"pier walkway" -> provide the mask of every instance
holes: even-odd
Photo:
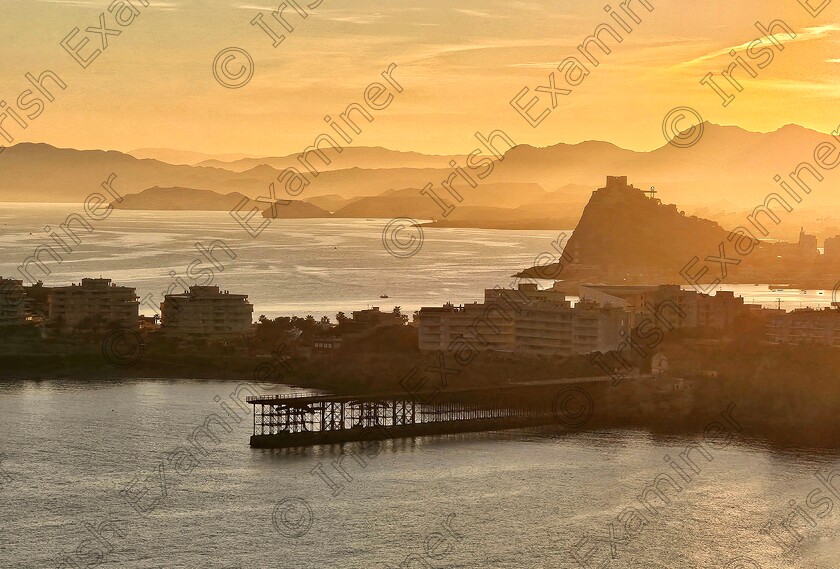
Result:
[[[611,379],[604,377],[562,379],[556,382],[513,383],[499,387],[414,393],[393,393],[347,396],[318,393],[301,393],[248,397],[246,402],[254,406],[254,428],[250,443],[253,448],[284,448],[336,443],[429,435],[487,431],[553,424],[558,403],[551,395],[558,385],[604,383]]]

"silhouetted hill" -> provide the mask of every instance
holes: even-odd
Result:
[[[272,209],[265,201],[258,202],[250,199],[237,192],[222,195],[213,191],[188,188],[167,188],[153,187],[139,193],[124,196],[123,201],[111,203],[116,209],[143,210],[215,211],[236,211],[247,212],[254,208],[267,210],[263,213],[263,217],[273,217]],[[276,209],[276,218],[296,219],[301,218],[319,218],[330,217],[329,212],[304,201],[290,200],[277,203]],[[247,199],[247,203],[242,202]]]
[[[131,194],[124,196],[121,202],[113,201],[112,206],[117,209],[142,210],[183,210],[206,211],[230,211],[237,207],[245,198],[250,202],[246,205],[242,205],[241,209],[246,211],[253,207],[265,208],[267,204],[256,202],[237,192],[222,195],[213,191],[188,188],[169,188],[153,187],[136,194]]]
[[[560,265],[556,263],[543,267],[533,267],[522,272],[522,276],[542,278],[587,279],[593,282],[606,282],[620,284],[627,279],[643,282],[681,282],[679,272],[691,259],[716,254],[720,243],[728,243],[729,232],[714,221],[687,215],[672,204],[665,204],[627,183],[623,178],[608,178],[607,185],[593,192],[573,233],[566,244],[565,253],[572,259]],[[774,255],[775,245],[762,243],[756,246],[750,261],[763,262]],[[717,274],[708,270],[707,283]]]
[[[274,207],[269,207],[262,212],[262,216],[267,218],[284,219],[326,218],[332,217],[330,213],[310,203],[303,201],[292,200],[280,202]]]
[[[660,266],[681,268],[691,258],[708,251],[715,252],[719,243],[725,242],[728,232],[715,222],[697,217],[688,217],[672,204],[663,204],[658,200],[652,199],[638,189],[619,185],[607,186],[594,192],[584,210],[579,223],[566,248],[576,264],[609,266],[623,265],[631,267]]]
[[[307,197],[307,201],[327,211],[335,212],[351,202],[363,198],[345,198],[336,194],[331,194],[327,195]]]
[[[752,226],[746,219],[740,221],[738,233],[732,233],[713,221],[694,216],[688,216],[672,204],[665,204],[639,189],[628,185],[623,178],[608,178],[608,184],[594,192],[565,248],[566,261],[527,269],[520,275],[533,278],[561,279],[570,283],[643,284],[677,283],[692,284],[687,275],[693,275],[701,283],[794,283],[803,288],[830,289],[836,284],[835,260],[819,254],[815,241],[809,244],[808,240],[794,243],[758,240],[742,231]]]
[[[360,217],[369,218],[410,217],[418,219],[442,219],[442,209],[430,196],[422,194],[419,188],[388,191],[378,196],[358,198],[335,212],[336,217]],[[457,206],[450,216],[467,207],[505,211],[524,203],[531,203],[538,200],[547,193],[537,184],[481,184],[475,189],[462,181],[456,188],[464,199],[461,205],[443,189],[438,190],[438,194]]]
[[[114,173],[117,177],[112,185],[120,196],[139,192],[153,186],[166,187],[203,188],[226,193],[247,185],[237,182],[238,174],[214,168],[199,168],[183,165],[173,165],[150,159],[141,159],[116,151],[61,149],[45,144],[21,143],[6,149],[0,157],[0,201],[43,202],[83,202],[92,192],[105,192],[100,185]]]

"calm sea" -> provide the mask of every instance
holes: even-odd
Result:
[[[749,441],[747,428],[725,449],[711,451],[710,460],[695,457],[699,470],[678,492],[665,487],[668,504],[651,499],[657,510],[641,528],[624,518],[631,507],[644,512],[638,497],[657,476],[671,471],[664,457],[677,457],[693,440],[634,432],[604,431],[565,434],[550,428],[388,442],[378,455],[355,459],[333,446],[291,452],[249,449],[252,421],[243,411],[232,413],[242,421],[228,432],[216,426],[217,440],[197,439],[208,455],[193,450],[191,461],[182,454],[191,432],[211,414],[222,413],[215,398],[227,401],[238,385],[230,382],[139,380],[91,385],[81,381],[31,382],[0,386],[0,567],[36,569],[61,566],[55,559],[87,542],[90,551],[105,550],[100,564],[78,566],[126,568],[378,568],[383,567],[523,568],[579,567],[571,551],[582,557],[594,548],[588,566],[631,568],[834,569],[840,565],[840,499],[833,498],[833,510],[822,519],[804,502],[819,485],[814,473],[840,466],[839,458],[802,450],[775,451]],[[791,500],[811,514],[815,527],[793,519],[804,539],[786,556],[772,538],[759,533],[763,525],[775,521],[775,536],[786,546],[797,542],[777,526],[792,510]],[[85,527],[99,527],[113,521],[122,535],[104,532],[105,544],[97,548]],[[315,474],[319,468],[330,476],[332,488]],[[755,564],[729,564],[745,556]],[[332,465],[341,460],[346,479]]]
[[[60,264],[44,253],[42,257],[52,274],[46,275],[33,266],[31,274],[49,285],[66,285],[90,276],[110,278],[116,283],[136,287],[141,298],[151,294],[150,302],[157,307],[168,287],[176,282],[176,293],[186,284],[197,284],[197,278],[187,278],[187,268],[196,261],[203,261],[195,270],[211,269],[213,281],[227,291],[248,294],[256,316],[313,315],[317,317],[377,306],[388,309],[400,305],[404,313],[450,301],[456,304],[482,300],[484,288],[509,287],[514,282],[511,275],[534,264],[539,255],[558,256],[553,244],[564,231],[509,231],[470,229],[425,229],[423,246],[414,256],[398,258],[388,254],[381,240],[387,220],[275,220],[255,239],[225,212],[153,212],[116,210],[105,220],[91,223],[93,232],[77,229],[81,244],[68,242],[72,252],[63,253]],[[21,278],[16,268],[41,244],[59,248],[43,228],[55,229],[72,213],[84,213],[81,204],[0,204],[0,275]],[[772,292],[764,285],[730,287],[750,301],[776,307],[778,298],[787,309],[830,304],[831,291],[794,291]],[[217,239],[225,243],[234,256],[216,247],[214,254],[218,267],[203,257],[196,244],[208,247]],[[255,228],[262,219],[256,218],[250,222]],[[681,282],[676,269],[673,283]],[[151,315],[151,307],[140,309]]]
[[[354,458],[335,446],[288,452],[249,449],[252,419],[230,401],[236,382],[145,380],[88,383],[78,380],[0,383],[0,568],[70,567],[246,569],[257,568],[555,568],[576,567],[752,569],[836,569],[840,564],[840,497],[815,507],[816,472],[840,468],[840,458],[803,449],[778,451],[751,441],[747,428],[728,447],[715,451],[677,492],[666,489],[668,501],[637,520],[627,516],[643,509],[638,497],[693,440],[622,431],[565,433],[549,428],[388,442],[378,455]],[[479,300],[485,287],[510,284],[510,275],[550,248],[559,231],[426,230],[424,249],[409,259],[392,258],[380,244],[384,221],[277,221],[254,240],[225,214],[118,212],[93,228],[45,281],[57,285],[101,275],[157,295],[198,256],[193,243],[223,239],[236,254],[215,277],[222,288],[250,294],[257,314],[327,314],[374,305],[401,305],[406,312],[426,304]],[[58,225],[74,207],[17,205],[0,207],[0,274],[7,275],[38,245],[50,242],[42,227]],[[223,414],[219,402],[228,402],[230,431],[215,427],[216,440],[200,439],[206,455],[187,442],[190,434],[212,414]],[[798,506],[811,516],[792,519],[802,541],[778,527]],[[773,536],[759,533],[771,521]],[[317,472],[328,473],[332,487]]]

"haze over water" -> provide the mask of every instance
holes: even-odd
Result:
[[[196,241],[206,246],[218,239],[227,244],[237,256],[233,260],[220,249],[214,254],[225,270],[215,271],[213,283],[230,292],[248,294],[255,316],[326,315],[334,320],[335,313],[378,306],[385,310],[399,305],[407,315],[421,307],[482,301],[485,288],[516,286],[513,274],[534,264],[539,254],[558,255],[552,244],[562,234],[571,235],[572,230],[549,230],[425,229],[423,249],[409,258],[394,258],[382,245],[382,232],[388,220],[341,219],[274,220],[255,240],[226,212],[113,211],[108,218],[93,225],[93,233],[78,232],[82,242],[58,264],[45,254],[41,256],[53,273],[46,276],[33,266],[31,273],[51,287],[80,282],[82,278],[103,276],[121,285],[136,287],[140,298],[152,293],[155,307],[163,300],[163,294],[174,280],[171,271],[191,285],[200,283],[185,276],[188,265],[202,256],[195,246]],[[57,227],[71,213],[82,211],[82,204],[25,204],[1,203],[0,212],[0,276],[22,278],[16,268],[40,245],[54,245],[43,226]],[[734,290],[747,301],[776,308],[778,298],[787,310],[808,306],[829,306],[832,291],[769,291],[767,286],[723,285],[721,290]],[[140,312],[150,316],[151,308],[141,305]],[[683,282],[675,270],[673,283]],[[206,259],[198,269],[212,267]],[[262,220],[255,218],[251,223],[255,228]],[[542,281],[540,286],[550,286],[552,281]]]
[[[256,316],[307,315],[335,317],[336,312],[380,306],[384,309],[399,305],[407,314],[423,305],[482,300],[484,288],[511,287],[513,273],[530,266],[538,254],[553,251],[551,244],[561,231],[505,231],[470,229],[426,229],[423,249],[413,257],[398,259],[388,253],[382,243],[382,232],[388,220],[275,220],[255,240],[226,212],[173,212],[116,210],[106,219],[96,224],[93,233],[80,232],[81,243],[60,264],[43,255],[53,273],[46,278],[33,266],[32,276],[43,279],[47,285],[78,283],[81,278],[100,275],[122,285],[137,287],[139,297],[154,293],[156,306],[162,299],[163,292],[173,281],[170,270],[191,284],[198,283],[185,277],[188,264],[203,257],[194,245],[199,241],[205,246],[220,238],[238,255],[234,260],[219,249],[214,254],[225,270],[216,272],[213,283],[230,292],[248,294]],[[0,204],[0,276],[18,275],[17,266],[40,245],[54,245],[43,229],[44,225],[58,226],[69,213],[80,211],[82,205]],[[255,218],[251,224],[257,227],[262,219]],[[207,260],[200,268],[212,267]]]

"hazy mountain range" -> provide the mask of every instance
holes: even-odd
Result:
[[[678,148],[668,144],[649,152],[628,151],[606,142],[592,141],[539,148],[523,145],[510,149],[475,190],[461,181],[455,183],[464,198],[459,204],[440,185],[452,173],[451,160],[464,164],[464,156],[435,156],[363,147],[345,149],[340,155],[328,150],[332,162],[299,196],[293,197],[340,216],[355,217],[409,216],[419,219],[436,219],[450,225],[505,224],[579,216],[593,189],[601,185],[605,175],[625,175],[639,188],[656,187],[659,198],[686,208],[714,206],[722,212],[752,209],[763,202],[768,193],[780,190],[773,178],[776,174],[786,177],[800,162],[814,163],[814,151],[820,143],[836,141],[831,136],[791,124],[771,133],[754,133],[736,127],[704,124],[704,137],[692,148]],[[161,149],[139,149],[130,154],[114,151],[59,149],[46,144],[22,143],[6,149],[0,157],[0,201],[33,202],[81,202],[113,173],[118,176],[113,186],[123,196],[155,187],[211,190],[223,195],[235,192],[251,198],[268,197],[270,185],[286,167],[298,164],[295,156],[256,158],[237,155],[217,156]],[[827,178],[821,183],[806,177],[813,190],[798,207],[823,207],[838,204],[829,171],[819,171]],[[430,182],[456,209],[444,220],[440,208],[419,191]],[[278,185],[277,199],[289,198]]]

